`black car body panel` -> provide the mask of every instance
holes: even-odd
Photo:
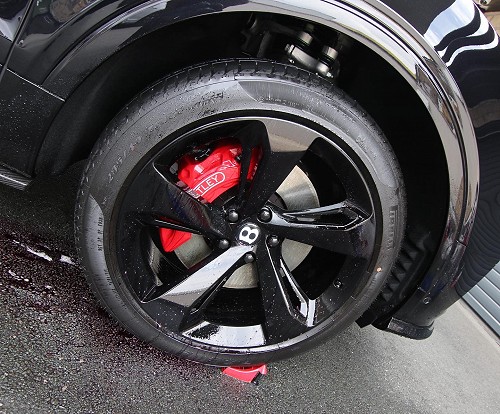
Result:
[[[206,32],[196,33],[196,24],[205,20],[208,27],[223,34],[225,28],[215,27],[220,14],[257,12],[298,17],[348,34],[380,55],[414,88],[428,109],[439,131],[448,162],[450,188],[449,211],[441,243],[429,268],[413,280],[412,290],[380,307],[376,306],[361,319],[360,324],[374,323],[381,328],[412,337],[426,337],[431,333],[434,319],[458,298],[457,292],[462,295],[493,267],[500,258],[500,215],[495,207],[500,176],[500,144],[500,47],[497,35],[471,0],[427,0],[416,3],[410,0],[320,1],[271,0],[259,1],[246,0],[190,1],[184,0],[124,1],[108,0],[82,1],[60,0],[51,8],[44,2],[33,4],[16,36],[12,30],[0,37],[0,63],[7,61],[0,82],[0,164],[26,177],[61,172],[92,144],[79,135],[65,132],[84,123],[74,108],[96,106],[98,93],[106,93],[105,65],[133,64],[131,60],[119,59],[127,54],[128,46],[143,43],[144,48],[155,33],[168,33],[169,28],[190,27],[182,23],[197,22],[182,35],[192,35],[202,46],[193,52],[198,59],[204,60],[203,39]],[[179,54],[174,40],[159,52],[166,61],[171,53]],[[8,15],[0,13],[0,23],[11,24]],[[152,69],[148,75],[154,81],[160,75]],[[473,226],[476,209],[478,218]],[[99,131],[87,131],[91,135]]]
[[[500,139],[500,86],[497,81],[500,77],[500,50],[498,36],[478,9],[465,2],[434,2],[435,11],[432,7],[422,7],[416,20],[411,2],[390,0],[385,2],[407,20],[428,40],[442,58],[458,85],[469,110],[477,141],[480,164],[480,184],[475,225],[469,239],[464,242],[467,246],[461,266],[450,280],[447,286],[441,274],[426,277],[415,296],[395,315],[406,321],[411,314],[416,325],[427,325],[435,318],[435,313],[445,309],[457,299],[457,295],[462,296],[485,275],[500,260],[500,225],[498,212],[498,186],[500,178],[500,172],[497,166],[500,159],[499,145]],[[424,301],[433,301],[437,297],[441,303],[430,306],[423,306]],[[448,6],[442,11],[439,6]]]

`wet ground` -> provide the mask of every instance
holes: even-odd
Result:
[[[435,332],[429,340],[418,342],[387,334],[370,327],[363,329],[353,326],[320,347],[292,359],[271,364],[269,375],[261,379],[258,385],[241,383],[220,373],[219,369],[201,366],[171,357],[142,343],[119,328],[95,303],[76,262],[72,236],[72,209],[79,171],[77,167],[63,178],[40,181],[24,194],[0,185],[0,413],[48,412],[117,413],[148,412],[234,412],[285,413],[292,412],[331,413],[498,413],[500,405],[500,348],[497,338],[491,335],[464,304],[456,304],[437,323]]]

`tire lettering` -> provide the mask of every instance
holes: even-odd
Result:
[[[395,237],[395,230],[397,227],[399,215],[398,214],[398,206],[394,206],[390,208],[389,215],[389,226],[387,248],[390,249],[394,249],[395,247],[396,242]]]

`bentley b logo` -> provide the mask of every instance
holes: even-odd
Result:
[[[238,241],[242,242],[246,244],[251,245],[255,244],[258,239],[260,234],[260,230],[257,226],[250,223],[246,223],[241,229],[238,235]]]

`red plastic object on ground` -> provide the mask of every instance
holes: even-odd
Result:
[[[229,376],[237,379],[244,382],[250,383],[256,379],[260,375],[267,375],[268,372],[267,365],[264,365],[248,367],[227,367],[222,369],[222,373]]]
[[[187,154],[179,160],[178,179],[188,186],[187,192],[196,198],[201,198],[207,202],[210,203],[226,191],[238,184],[240,173],[240,165],[236,158],[242,153],[241,144],[228,141],[225,142],[213,150],[205,159],[199,160],[193,155]],[[163,228],[160,231],[160,237],[163,249],[167,252],[172,252],[191,238],[191,233]],[[257,163],[258,156],[257,151],[254,151],[250,163],[248,178],[251,179],[254,173]]]

